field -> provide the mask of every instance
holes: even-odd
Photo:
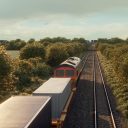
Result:
[[[7,52],[13,59],[14,57],[14,59],[19,57],[19,50],[7,50]]]

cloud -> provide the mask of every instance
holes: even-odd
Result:
[[[1,26],[0,27],[4,29],[0,29],[0,38],[3,39],[14,39],[19,38],[27,40],[31,38],[36,38],[34,39],[38,40],[45,37],[53,37],[60,36],[69,38],[78,37],[83,37],[87,39],[96,39],[101,37],[105,38],[105,37],[109,38],[119,36],[117,37],[125,38],[127,37],[128,31],[127,29],[128,23],[127,21],[117,22],[106,22],[101,24],[95,23],[95,24],[90,22],[90,17],[86,18],[77,19],[76,17],[70,17],[69,19],[60,15],[57,15],[53,17],[47,17],[45,20],[40,18],[39,19],[35,19],[23,20],[14,24],[8,24]],[[56,19],[56,17],[58,17],[62,20],[53,20],[51,20],[55,18]],[[97,16],[95,16],[94,18],[95,20]]]
[[[113,8],[119,8],[117,7],[127,8],[128,4],[128,1],[126,0],[88,0],[0,0],[0,15],[1,19],[12,18],[27,18],[35,16],[41,16],[53,14],[63,14],[80,16],[81,15],[93,13],[99,12]]]
[[[41,38],[49,36],[51,37],[58,36],[62,36],[70,38],[77,37],[84,37],[88,39],[92,39],[100,37],[104,37],[117,36],[125,38],[127,36],[128,32],[127,28],[128,24],[128,19],[127,15],[128,11],[127,7],[128,5],[128,1],[126,0],[70,0],[16,0],[0,0],[0,39],[14,39],[19,38],[27,40],[30,38],[40,39]]]

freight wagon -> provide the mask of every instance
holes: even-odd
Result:
[[[50,96],[52,99],[52,126],[57,126],[58,124],[59,118],[60,120],[61,114],[62,114],[68,100],[71,94],[71,78],[51,78],[47,81],[41,86],[36,90],[33,93],[34,96]]]
[[[51,128],[51,98],[47,96],[43,97],[42,95],[42,97],[24,96],[15,96],[17,97],[12,97],[7,100],[0,105],[0,128]]]

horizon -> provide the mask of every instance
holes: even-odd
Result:
[[[107,38],[103,38],[91,39],[89,40],[83,37],[75,37],[71,38],[61,37],[59,38],[64,38],[70,40],[72,40],[76,38],[80,39],[81,38],[85,39],[85,40],[90,42],[93,41],[97,41],[99,39],[105,39],[110,40],[115,38],[120,39],[124,41],[126,41],[128,38],[125,39],[117,37]],[[48,38],[53,39],[54,38],[58,38],[60,36],[56,37],[47,37],[41,38],[36,40],[35,38],[29,38],[28,40],[20,39],[22,38],[17,38],[9,40],[3,39],[5,40],[1,39],[0,40],[1,41],[13,41],[19,39],[23,41],[27,42],[32,39],[34,39],[36,41],[40,41],[42,39]]]

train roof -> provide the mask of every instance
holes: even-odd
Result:
[[[69,57],[66,61],[62,62],[57,68],[65,66],[75,68],[78,66],[81,60],[80,58],[76,57]]]
[[[68,60],[71,60],[80,61],[82,60],[78,57],[69,57]]]
[[[0,127],[3,128],[25,128],[29,126],[40,112],[41,112],[48,102],[50,101],[51,97],[47,96],[42,97],[42,96],[37,97],[31,96],[14,96],[16,97],[12,97],[7,100],[0,105]]]
[[[65,88],[68,84],[70,82],[71,78],[51,78],[43,84],[41,85],[43,86],[41,86],[36,90],[32,93],[34,94],[43,93],[47,94],[46,93],[48,94],[51,93],[51,94],[56,93],[54,94],[61,93],[63,92]]]

